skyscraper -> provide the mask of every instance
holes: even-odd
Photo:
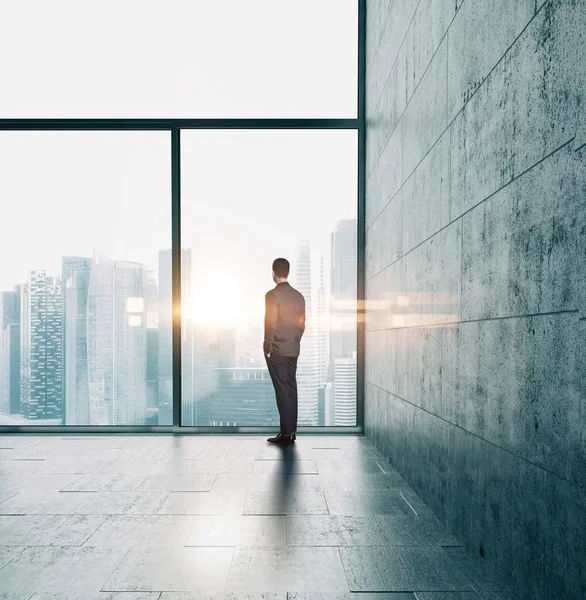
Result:
[[[352,358],[335,358],[334,390],[335,398],[334,404],[335,420],[335,426],[356,426],[356,352],[354,352]]]
[[[0,414],[11,414],[10,390],[11,376],[11,371],[10,367],[11,363],[11,332],[10,327],[18,322],[19,316],[19,298],[17,292],[14,291],[10,292],[0,292]]]
[[[326,289],[324,277],[324,265],[323,254],[320,257],[320,277],[317,298],[317,312],[316,316],[317,330],[318,363],[319,367],[319,384],[321,385],[327,382],[328,348],[328,315],[326,299]]]
[[[91,425],[144,424],[146,413],[146,326],[145,271],[142,264],[124,261],[114,261],[107,257],[95,253],[92,263],[88,294],[87,336],[88,344],[88,373]]]
[[[90,269],[74,270],[66,282],[65,301],[65,364],[65,425],[91,425],[88,371],[88,357],[87,353],[88,343],[87,331],[88,317],[88,296],[90,277]]]
[[[6,330],[6,351],[5,358],[7,362],[7,377],[6,394],[9,404],[9,415],[20,415],[20,351],[21,347],[20,334],[20,322],[9,324]],[[20,288],[17,292],[19,300],[20,298]],[[20,320],[20,314],[16,316]]]
[[[69,423],[71,419],[68,419],[66,414],[67,408],[67,401],[66,397],[67,391],[67,331],[68,321],[66,309],[66,305],[67,285],[70,278],[77,272],[81,272],[89,274],[91,267],[91,258],[74,256],[66,256],[62,258],[61,280],[62,284],[62,306],[63,316],[62,349],[64,359],[63,362],[63,394],[62,405],[64,413],[63,418],[63,423]],[[87,298],[87,289],[85,294]]]
[[[330,337],[329,360],[329,379],[333,381],[335,362],[336,358],[350,358],[356,350],[356,320],[357,270],[357,223],[355,219],[339,221],[331,236],[331,281],[330,304]]]
[[[317,425],[318,421],[319,358],[318,351],[318,335],[312,308],[311,254],[309,241],[301,241],[298,247],[296,267],[295,287],[304,295],[306,304],[306,328],[301,343],[301,351],[298,363],[297,373],[299,408],[298,425]]]
[[[114,286],[114,263],[111,259],[94,253],[88,289],[87,314],[87,350],[89,401],[89,417],[91,425],[106,425],[113,424],[113,398],[114,376],[113,366],[114,340],[114,304],[113,300]]]
[[[334,382],[334,393],[335,403],[340,399],[346,406],[349,401],[343,400],[336,390],[336,360],[341,359],[351,359],[356,351],[357,347],[356,337],[357,281],[357,223],[355,219],[339,221],[331,235],[331,284],[330,307],[330,338],[328,379]],[[354,389],[354,411],[356,402],[356,393]],[[344,394],[348,393],[346,386]]]
[[[150,425],[157,425],[159,422],[158,413],[159,409],[158,354],[158,337],[159,333],[158,326],[159,313],[158,309],[159,297],[159,293],[157,285],[155,272],[151,271],[145,271],[146,331],[146,408],[147,414],[146,423]]]
[[[62,290],[60,280],[47,276],[44,270],[31,271],[27,283],[22,287],[21,307],[21,414],[27,419],[33,420],[62,419],[63,383],[63,317]]]

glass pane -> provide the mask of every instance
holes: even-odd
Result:
[[[357,113],[357,58],[358,0],[167,0],[163,3],[146,0],[104,0],[98,4],[72,0],[4,2],[0,24],[0,72],[0,118],[152,118],[261,117],[354,118]]]
[[[356,425],[357,134],[356,130],[279,130],[199,131],[182,131],[181,159],[182,163],[183,323],[184,354],[183,375],[183,425],[279,426],[279,419],[274,392],[262,348],[266,291],[274,287],[271,270],[273,259],[284,256],[291,264],[290,283],[305,296],[307,323],[298,364],[299,425]]]
[[[0,132],[0,196],[2,222],[0,280],[0,424],[129,425],[172,424],[171,365],[171,270],[170,261],[171,229],[170,132]]]

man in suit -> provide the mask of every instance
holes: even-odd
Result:
[[[272,277],[277,286],[265,294],[264,352],[269,372],[274,386],[280,418],[280,433],[275,437],[268,438],[269,442],[280,444],[291,444],[295,442],[298,412],[298,400],[296,376],[297,362],[300,351],[300,341],[305,329],[305,300],[302,294],[291,286],[288,282],[290,263],[285,258],[277,258],[272,264]]]

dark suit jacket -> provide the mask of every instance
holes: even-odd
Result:
[[[299,356],[300,350],[300,341],[305,329],[305,300],[302,294],[291,286],[288,282],[282,282],[265,294],[265,303],[266,307],[265,316],[264,341],[263,347],[265,354],[270,354],[285,356]]]

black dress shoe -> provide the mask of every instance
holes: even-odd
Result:
[[[279,444],[293,444],[295,440],[294,438],[294,434],[289,436],[286,436],[280,433],[275,436],[276,437],[268,438],[267,441],[269,442]]]

